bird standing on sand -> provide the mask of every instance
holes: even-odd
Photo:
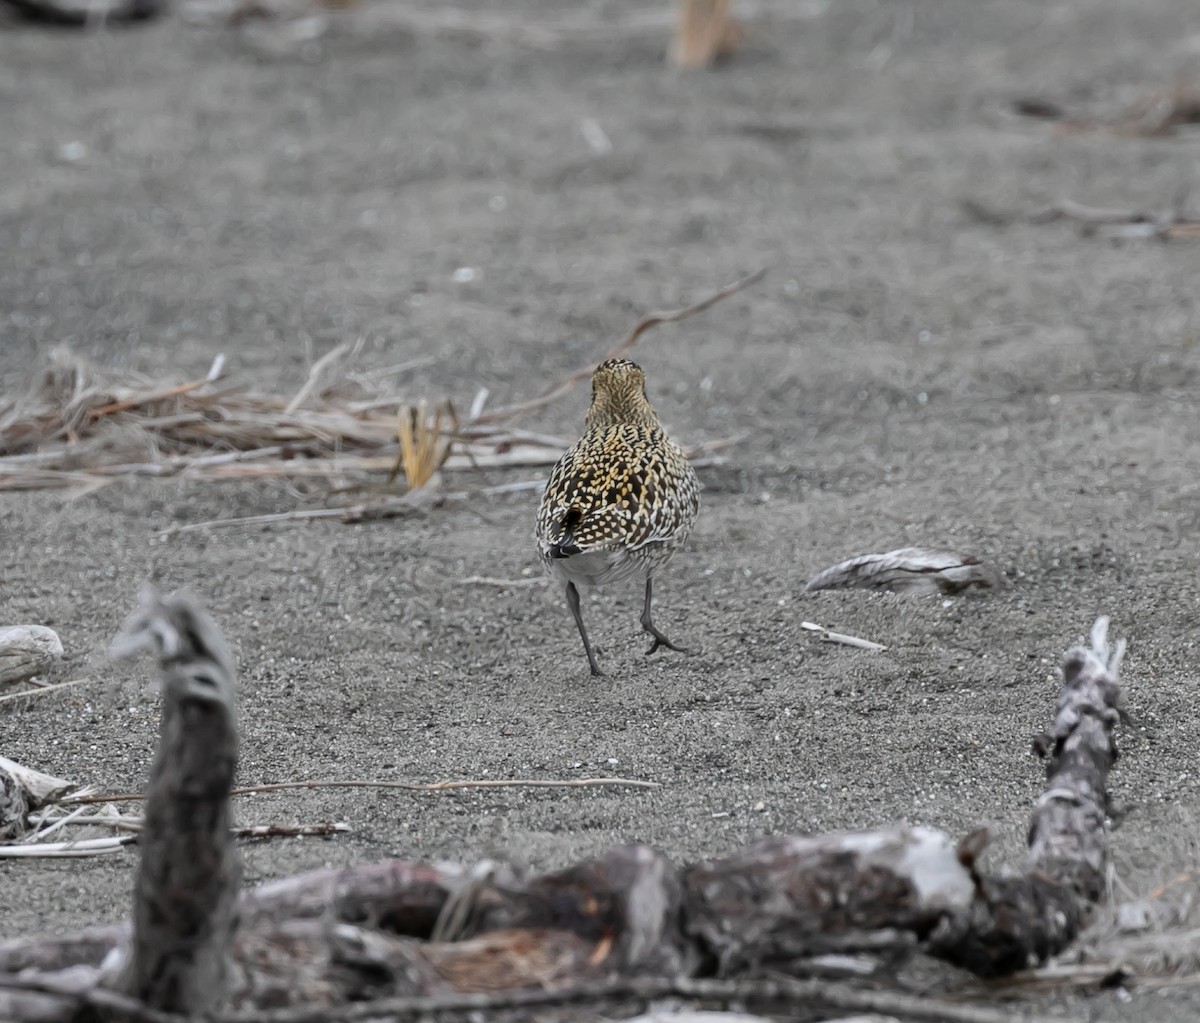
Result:
[[[636,576],[645,579],[645,599],[640,624],[654,638],[647,655],[661,647],[686,653],[654,626],[651,615],[652,575],[685,541],[699,512],[699,480],[680,448],[665,434],[645,393],[645,374],[639,366],[626,359],[609,359],[596,369],[592,378],[592,397],[582,438],[563,455],[551,472],[538,513],[535,534],[540,555],[550,574],[564,581],[568,603],[580,633],[593,676],[601,675],[582,617],[578,585],[603,585]]]

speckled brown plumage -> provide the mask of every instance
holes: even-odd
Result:
[[[651,575],[686,541],[699,509],[699,480],[680,448],[666,436],[646,396],[644,372],[630,360],[612,359],[600,365],[593,375],[593,392],[582,438],[558,461],[551,474],[537,516],[536,535],[539,552],[547,569],[565,583],[568,601],[577,623],[593,675],[600,674],[579,610],[578,585],[600,585],[639,576],[646,581],[642,626],[654,639],[649,654],[662,646],[681,651],[652,625],[651,612]]]

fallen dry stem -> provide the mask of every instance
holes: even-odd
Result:
[[[346,523],[378,520],[424,514],[434,507],[460,503],[472,506],[480,499],[541,489],[545,486],[545,479],[517,481],[465,491],[441,493],[434,488],[424,488],[399,495],[387,494],[375,499],[354,504],[209,520],[172,526],[160,532],[159,536],[165,538],[202,529],[237,528],[277,524],[291,524],[316,520],[339,519]],[[536,450],[533,454],[510,452],[487,459],[478,460],[475,467],[552,465],[560,455],[559,450]],[[684,449],[685,456],[697,467],[720,464],[722,460],[719,452],[741,441],[745,435],[692,446]],[[259,476],[287,475],[293,477],[310,473],[285,470],[278,472],[272,466],[254,466],[229,470],[244,479]],[[326,470],[319,464],[312,467],[311,476],[326,476]],[[452,455],[442,468],[460,468]]]
[[[54,831],[67,825],[105,827],[119,831],[140,832],[144,823],[143,818],[135,816],[83,814],[86,806],[80,805],[76,811],[63,817],[57,818],[43,816],[31,819],[33,823],[47,822],[49,826],[31,836],[31,843],[38,842]],[[240,838],[298,837],[323,837],[351,831],[350,826],[342,822],[325,821],[313,824],[265,824],[236,826],[230,829],[230,834]]]
[[[351,780],[341,781],[313,780],[262,784],[236,788],[230,791],[233,796],[297,789],[350,788],[393,789],[416,792],[439,792],[468,789],[503,788],[577,788],[600,787],[659,788],[661,783],[650,781],[603,777],[580,779],[484,779],[450,780],[432,783],[414,783],[394,781]],[[143,800],[143,795],[139,793],[108,795],[89,795],[78,797],[68,797],[62,800],[62,804],[97,803]]]
[[[303,387],[291,398],[216,385],[223,367],[216,363],[206,378],[169,386],[139,379],[114,381],[65,350],[59,349],[32,393],[0,404],[0,490],[69,489],[76,498],[126,477],[183,477],[196,482],[313,478],[332,482],[328,499],[385,474],[389,483],[403,470],[409,490],[403,495],[388,494],[384,500],[288,512],[281,518],[219,521],[215,526],[332,517],[354,522],[420,512],[458,496],[432,493],[437,470],[456,471],[553,465],[569,441],[520,428],[513,422],[525,412],[545,405],[570,391],[592,368],[583,369],[540,399],[484,414],[487,390],[478,391],[468,420],[461,423],[451,403],[408,402],[393,392],[345,399],[347,386],[360,391],[388,373],[338,381],[338,401],[319,382],[348,349],[341,345],[316,361]],[[650,326],[692,316],[761,278],[761,270],[684,309],[652,314],[641,320],[611,354],[627,351]],[[719,451],[737,441],[730,438],[694,447],[688,455],[699,464],[713,464]],[[485,487],[464,496],[468,501],[505,491]],[[421,364],[413,362],[392,369],[397,371]]]
[[[630,350],[647,330],[656,325],[681,321],[708,309],[722,300],[747,288],[764,277],[770,268],[763,267],[693,304],[680,309],[650,313],[639,320],[623,340],[600,360],[615,358]],[[498,423],[511,420],[552,403],[571,391],[577,384],[591,376],[597,364],[593,362],[579,369],[540,397],[501,408],[477,417],[474,422],[478,424]]]
[[[327,368],[346,354],[350,346],[343,344],[337,346],[318,359],[312,365],[305,383],[283,410],[285,415],[290,415],[303,405],[315,388],[322,375]]]
[[[0,696],[0,703],[26,698],[41,696],[66,688],[91,682],[90,677],[71,680]]]
[[[818,633],[823,641],[872,651],[881,651],[887,649],[886,645],[873,641],[846,634],[834,632],[816,623],[804,621],[799,624],[802,629]]]
[[[84,839],[71,842],[43,844],[37,842],[21,845],[0,845],[0,859],[15,858],[79,858],[116,852],[136,840],[136,835],[127,835],[90,839]]]
[[[1132,239],[1186,240],[1200,237],[1200,221],[1185,215],[1178,207],[1154,213],[1123,208],[1090,206],[1065,198],[1033,214],[1028,218],[1031,223],[1042,224],[1065,219],[1082,224],[1082,234],[1117,240]]]
[[[460,425],[449,401],[436,405],[431,420],[425,400],[399,411],[397,433],[400,446],[400,453],[387,479],[391,483],[402,469],[410,492],[418,490],[427,485],[437,471],[443,467],[449,456],[453,437],[459,433]]]

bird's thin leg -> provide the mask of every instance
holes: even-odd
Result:
[[[566,585],[566,592],[568,604],[576,622],[587,656],[592,676],[603,676],[604,674],[599,667],[593,652],[582,617],[579,593],[573,582],[568,581]]]
[[[671,650],[684,653],[689,653],[687,649],[673,643],[660,631],[653,624],[651,611],[652,595],[652,579],[647,576],[644,606],[640,621],[644,630],[654,637],[654,642],[646,652],[647,655],[655,653],[661,645]]]

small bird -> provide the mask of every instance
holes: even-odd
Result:
[[[565,583],[567,601],[578,628],[593,676],[602,676],[582,618],[578,585],[603,585],[636,576],[645,579],[645,598],[640,624],[654,638],[647,655],[662,647],[687,653],[654,626],[651,613],[652,575],[685,542],[699,512],[699,479],[680,448],[665,434],[645,393],[645,373],[632,361],[618,358],[605,361],[593,372],[591,401],[582,438],[564,454],[552,470],[537,516],[535,536],[541,558],[549,573]]]

